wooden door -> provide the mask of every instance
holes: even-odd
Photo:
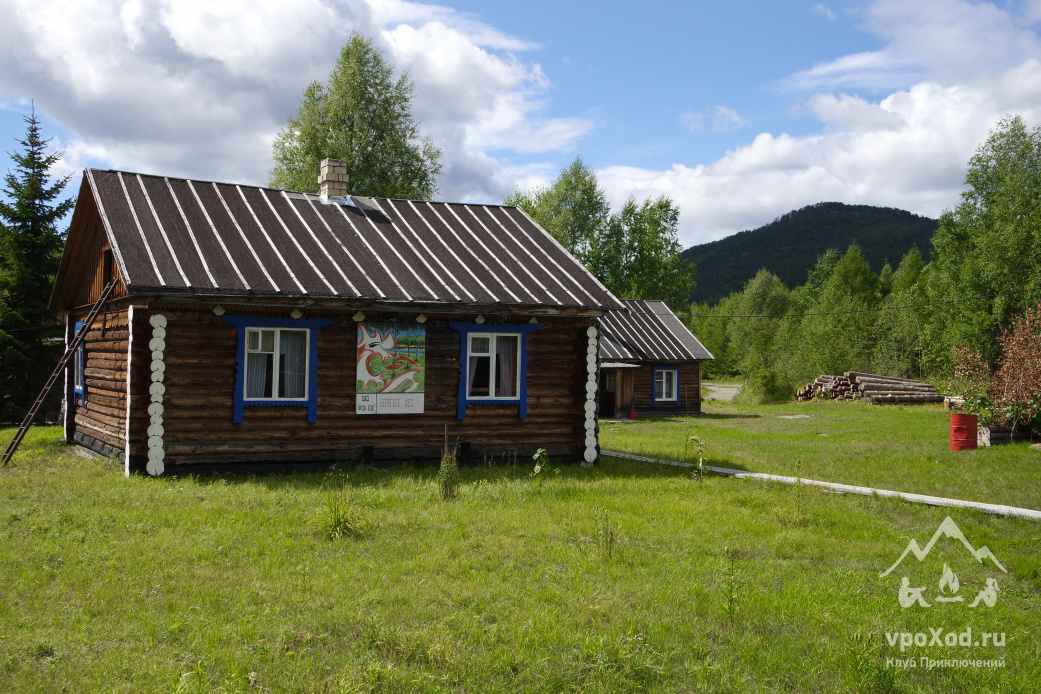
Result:
[[[634,387],[634,373],[635,369],[618,369],[617,386],[615,397],[616,416],[622,418],[628,417],[629,411],[634,409],[633,401]]]
[[[615,417],[616,406],[617,372],[615,369],[602,370],[600,375],[599,394],[599,416],[603,418],[611,418]]]

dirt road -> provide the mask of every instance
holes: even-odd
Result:
[[[706,400],[732,401],[735,396],[740,392],[742,386],[739,384],[723,384],[708,382],[703,382]]]

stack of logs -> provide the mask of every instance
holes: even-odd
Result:
[[[824,397],[831,399],[853,400],[859,396],[848,377],[843,376],[821,375],[814,381],[797,390],[797,400],[802,403],[817,397]]]
[[[930,403],[940,403],[945,400],[932,385],[911,380],[857,372],[846,372],[841,376],[822,375],[797,391],[797,401],[804,402],[820,396],[831,399],[852,400],[863,398],[877,404],[888,403],[905,403],[909,404]]]

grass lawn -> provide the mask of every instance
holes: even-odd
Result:
[[[362,536],[330,541],[308,522],[338,483],[339,473],[257,477],[124,478],[119,464],[71,456],[52,428],[33,430],[14,466],[0,472],[0,691],[87,692],[877,692],[1032,691],[1041,679],[1038,611],[1041,607],[1041,524],[958,510],[951,513],[976,548],[987,544],[1010,573],[999,574],[1000,596],[992,608],[971,610],[960,604],[904,609],[897,602],[900,572],[935,594],[937,566],[914,565],[880,579],[913,536],[923,546],[949,511],[876,498],[845,496],[775,484],[710,477],[701,483],[680,470],[607,459],[591,470],[569,465],[532,479],[530,466],[464,469],[459,499],[441,502],[432,468],[352,469],[348,481],[355,509],[369,524]],[[1004,634],[1004,646],[890,646],[886,633],[964,632]],[[964,550],[943,541],[926,562],[951,562],[970,600],[990,566],[965,561]],[[891,667],[886,659],[1003,659],[1004,667]],[[706,419],[706,436],[718,447],[727,422],[749,420]],[[769,441],[766,430],[746,435]]]
[[[634,422],[604,424],[600,443],[607,449],[677,460],[690,460],[684,444],[692,432],[706,442],[705,453],[710,465],[915,493],[1008,505],[1041,510],[1041,451],[1031,450],[1026,443],[955,452],[949,451],[949,419],[940,406],[872,405],[860,402],[819,401],[761,406],[714,402],[704,405],[704,414],[697,418],[651,418]]]

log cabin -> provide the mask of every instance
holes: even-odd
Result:
[[[696,415],[701,413],[701,361],[715,359],[663,301],[623,300],[626,310],[606,312],[601,321],[599,415],[603,418],[627,418],[633,413],[652,414]]]
[[[554,458],[595,463],[599,455],[597,413],[600,318],[624,305],[519,207],[425,202],[347,195],[346,167],[336,160],[324,160],[318,194],[87,168],[51,298],[51,309],[63,313],[69,341],[111,280],[114,287],[66,373],[64,429],[69,442],[123,461],[126,473],[265,472],[361,461],[377,462],[438,458],[445,443],[458,446],[462,461],[530,455],[542,447]]]

